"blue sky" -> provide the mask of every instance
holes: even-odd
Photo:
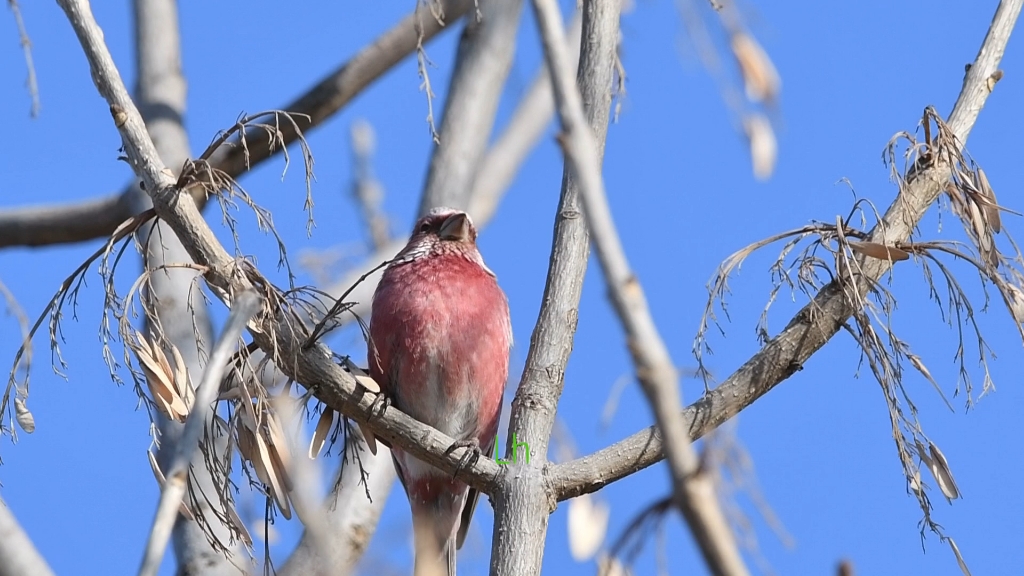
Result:
[[[747,243],[816,220],[830,222],[849,211],[852,197],[842,178],[882,210],[895,196],[880,154],[893,133],[914,130],[926,104],[947,115],[994,12],[996,2],[932,2],[742,3],[749,26],[770,54],[783,79],[781,106],[776,115],[780,155],[774,176],[765,183],[753,179],[746,144],[715,83],[700,65],[673,1],[638,0],[622,21],[623,60],[629,78],[620,118],[609,130],[604,172],[610,201],[631,261],[675,360],[682,370],[695,367],[691,346],[707,296],[706,284],[720,261]],[[740,414],[737,434],[753,458],[763,494],[796,542],[785,548],[758,517],[753,520],[764,560],[779,574],[828,574],[842,557],[850,559],[861,573],[957,574],[955,559],[936,538],[919,538],[920,510],[906,491],[882,394],[847,335],[839,334],[797,374]],[[136,570],[158,493],[146,460],[148,420],[132,390],[110,382],[96,337],[103,289],[93,269],[74,318],[65,318],[67,381],[48,369],[45,338],[40,338],[29,403],[38,429],[15,445],[0,439],[2,496],[58,574],[127,573]],[[223,2],[182,2],[183,66],[189,82],[187,125],[193,150],[202,150],[217,130],[229,126],[240,113],[278,107],[297,95],[411,10],[413,2]],[[16,29],[9,14],[0,17],[0,106],[7,111],[0,166],[0,207],[80,200],[121,190],[131,172],[116,156],[120,144],[73,33],[55,3],[21,2],[38,71],[42,114],[31,120]],[[908,372],[905,385],[917,404],[924,429],[947,456],[964,497],[951,506],[934,493],[935,519],[955,538],[975,574],[999,574],[1024,563],[1022,473],[1021,340],[1011,318],[997,300],[978,320],[998,358],[990,363],[996,390],[967,411],[963,389],[948,410],[925,379]],[[317,229],[305,237],[304,182],[295,166],[283,180],[281,160],[265,163],[241,181],[257,201],[270,210],[292,253],[340,247],[357,259],[364,249],[363,228],[347,193],[353,173],[347,131],[357,118],[372,122],[377,134],[376,171],[387,193],[385,205],[397,235],[411,227],[431,148],[414,60],[406,60],[312,134]],[[480,241],[482,252],[510,298],[516,342],[510,398],[539,308],[562,169],[552,127],[521,172]],[[582,453],[590,453],[650,424],[651,414],[635,384],[628,385],[610,427],[598,425],[603,405],[616,380],[632,373],[629,358],[595,263],[585,283],[578,332],[559,411]],[[967,149],[984,168],[1003,205],[1020,210],[1024,165],[1013,139],[1024,127],[1018,104],[1024,97],[1024,44],[1012,38],[1001,67],[1006,71],[971,134]],[[892,324],[925,360],[948,397],[957,387],[957,333],[940,320],[917,268],[910,262],[899,266],[891,286],[900,302]],[[759,348],[754,329],[770,287],[768,269],[777,250],[752,257],[733,280],[726,335],[713,334],[709,367],[723,379]],[[32,317],[39,313],[63,278],[99,245],[94,241],[83,245],[0,250],[0,276]],[[611,508],[610,538],[617,537],[638,511],[669,490],[666,469],[660,464],[599,492]],[[410,556],[408,505],[398,496],[390,501],[368,556],[404,569]],[[527,11],[498,119],[501,126],[532,79],[541,58],[531,11]],[[129,88],[135,82],[129,4],[100,2],[92,6]],[[575,563],[568,554],[564,503],[550,520],[544,573],[590,573],[593,565]],[[666,525],[667,561],[671,574],[705,570],[681,520],[672,515]],[[490,544],[491,508],[482,505],[460,562],[466,574],[485,573]],[[428,46],[433,87],[443,99],[458,34],[448,33]],[[274,244],[243,217],[242,246],[276,280]],[[918,231],[921,239],[963,238],[959,224],[947,212],[939,222],[934,207]],[[0,359],[12,360],[20,337],[13,317],[0,317]],[[774,335],[803,301],[780,297],[768,324]],[[281,526],[273,554],[281,562],[301,531],[295,522]],[[362,355],[362,345],[352,333],[331,340],[337,352]],[[951,262],[970,294],[983,302],[975,272]],[[656,572],[654,540],[637,560],[637,574]],[[697,399],[702,385],[693,379],[681,382],[686,401]],[[1021,217],[1005,217],[1010,234],[1024,229]],[[967,358],[976,383],[984,376],[973,355]],[[135,277],[134,263],[121,271],[123,288]]]

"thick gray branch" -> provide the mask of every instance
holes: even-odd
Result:
[[[563,175],[560,199],[555,219],[553,240],[548,272],[540,313],[533,332],[524,370],[512,408],[509,430],[507,456],[516,450],[513,440],[528,443],[530,451],[529,463],[517,466],[495,498],[495,525],[492,542],[491,574],[539,574],[552,502],[542,478],[558,401],[563,389],[565,368],[572,350],[578,317],[578,307],[589,254],[589,239],[576,179],[566,165]],[[620,0],[597,0],[584,3],[582,21],[582,46],[577,75],[577,82],[587,114],[587,126],[593,133],[602,156],[608,127],[619,26]],[[571,42],[580,47],[581,39],[570,33]],[[571,53],[573,49],[566,45],[564,50]]]
[[[21,527],[5,502],[0,497],[0,576],[53,576],[53,572],[45,560],[38,552],[31,540]]]
[[[794,373],[837,332],[853,312],[841,286],[833,282],[824,288],[790,322],[788,326],[719,386],[685,410],[683,416],[692,438],[697,438],[734,416]],[[555,466],[549,475],[559,500],[594,491],[609,483],[629,475],[662,459],[664,442],[653,426],[589,456]],[[1000,3],[988,32],[948,121],[960,142],[965,142],[991,90],[989,80],[996,70],[1024,0],[1009,0]],[[921,172],[906,185],[884,215],[883,221],[872,233],[872,241],[890,245],[907,239],[923,215],[943,191],[950,177],[950,166],[941,163]],[[871,279],[878,279],[888,268],[889,262],[871,259],[861,264]]]
[[[104,198],[92,199],[79,203],[32,206],[0,211],[0,248],[11,246],[41,246],[50,244],[79,242],[110,235],[119,224],[136,214],[130,188],[126,188],[122,193]],[[416,49],[418,37],[416,30],[417,15],[409,15],[301,96],[280,108],[286,111],[310,115],[310,121],[297,117],[298,126],[305,132],[316,127],[347,104],[373,82]],[[429,41],[468,11],[473,5],[473,0],[444,0],[445,27],[428,17],[423,19],[423,42]],[[239,146],[231,151],[213,156],[214,166],[237,179],[247,169]],[[254,166],[281,150],[277,147],[271,154],[265,140],[254,134],[250,139],[250,165]],[[281,126],[287,144],[295,140],[296,136],[291,125],[287,123]]]

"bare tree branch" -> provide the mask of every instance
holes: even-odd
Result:
[[[579,303],[589,252],[587,224],[583,216],[578,181],[567,165],[564,170],[559,204],[555,219],[553,241],[545,289],[522,376],[512,407],[506,453],[514,456],[520,442],[528,443],[530,455],[524,464],[513,464],[514,472],[493,499],[495,510],[491,564],[491,574],[539,574],[551,509],[542,475],[548,461],[547,454],[559,398],[563,390],[565,368],[572,350],[577,323]],[[593,132],[602,156],[609,121],[615,60],[618,41],[620,0],[585,1],[582,17],[582,38],[572,38],[576,46],[582,46],[577,75],[577,82],[587,114],[586,128]],[[558,39],[567,54],[573,52],[560,29]],[[570,26],[579,32],[581,25],[577,22]],[[553,100],[547,96],[547,106],[553,106]],[[550,76],[546,89],[551,91]]]
[[[197,390],[193,409],[187,417],[181,437],[178,441],[174,457],[168,469],[153,525],[148,540],[146,550],[139,572],[140,576],[156,576],[186,489],[190,466],[206,423],[210,419],[223,375],[238,340],[250,319],[261,307],[260,297],[254,292],[244,292],[236,295],[223,332],[214,347],[210,359]]]
[[[422,215],[437,206],[447,206],[458,209],[468,209],[474,179],[491,133],[499,101],[515,52],[515,39],[522,10],[522,0],[479,0],[479,18],[469,18],[459,45],[454,72],[450,84],[438,141],[433,153],[418,213]]]
[[[533,0],[546,58],[551,73],[556,103],[564,134],[561,141],[565,152],[566,165],[579,181],[584,210],[613,304],[626,332],[638,379],[652,409],[658,426],[667,439],[663,446],[670,464],[675,500],[691,529],[711,572],[715,574],[743,575],[747,573],[731,530],[718,504],[710,477],[700,474],[700,464],[679,412],[681,404],[677,374],[669,352],[654,323],[639,282],[631,270],[608,206],[601,174],[599,151],[587,124],[581,100],[569,77],[568,58],[563,46],[560,14],[555,0]]]
[[[21,527],[5,502],[0,497],[0,576],[53,576],[53,572],[45,560],[38,552],[31,540]]]
[[[85,0],[58,0],[81,43],[99,92],[109,104],[112,118],[122,137],[126,156],[152,198],[157,215],[169,224],[196,263],[204,268],[207,285],[216,296],[229,305],[235,296],[258,287],[269,295],[269,284],[250,263],[232,258],[218,241],[201,215],[191,195],[181,191],[161,162],[103,40],[103,36]],[[260,314],[252,322],[250,332],[259,348],[269,353],[283,373],[310,388],[322,402],[362,424],[367,424],[378,438],[401,448],[418,459],[449,473],[485,493],[492,493],[502,472],[498,464],[488,458],[481,458],[470,466],[459,466],[469,449],[448,450],[455,440],[391,407],[382,414],[373,407],[377,396],[358,385],[352,375],[333,362],[329,350],[320,343],[303,349],[309,331],[281,309],[270,309]]]
[[[41,246],[50,244],[79,242],[109,235],[121,223],[135,214],[130,187],[120,194],[79,203],[32,206],[0,211],[0,248],[11,246]],[[320,124],[339,110],[396,64],[411,54],[417,48],[416,15],[409,15],[302,95],[280,109],[295,113],[300,128],[304,133]],[[280,152],[281,148],[270,149],[266,140],[255,136],[249,139],[248,167],[240,145],[211,159],[212,165],[235,179],[253,166]],[[442,0],[446,18],[444,26],[431,18],[424,19],[423,27],[423,41],[430,40],[467,12],[473,5],[473,0]],[[291,127],[282,127],[285,144],[292,142],[297,135]],[[308,119],[299,119],[300,114],[308,115]]]
[[[685,409],[683,416],[691,437],[695,439],[737,414],[801,368],[804,362],[837,333],[853,311],[840,284],[833,282],[824,287],[813,300],[799,311],[780,334],[768,341],[763,348],[720,385]],[[590,492],[661,460],[664,441],[652,426],[593,454],[553,467],[549,476],[559,500]],[[948,122],[961,144],[965,142],[994,84],[992,80],[1024,0],[1004,0],[999,6],[977,57],[972,65]],[[949,182],[950,165],[938,162],[908,181],[871,234],[871,241],[884,245],[893,245],[907,239],[928,208],[933,204]],[[869,258],[861,263],[865,276],[864,281],[877,280],[888,268],[891,262]]]

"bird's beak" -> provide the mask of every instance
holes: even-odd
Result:
[[[457,213],[447,218],[443,223],[439,232],[439,237],[444,240],[465,241],[471,240],[471,223],[467,214],[463,213]]]

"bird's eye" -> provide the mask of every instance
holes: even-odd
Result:
[[[426,233],[430,228],[430,227],[429,223],[424,222],[419,226],[418,231],[421,233]]]

